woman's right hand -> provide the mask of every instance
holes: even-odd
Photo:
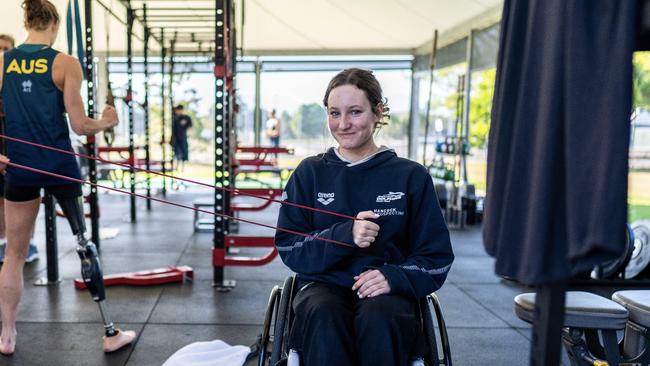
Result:
[[[369,219],[375,219],[380,216],[371,211],[362,211],[357,214],[356,218],[360,220],[355,220],[352,231],[354,243],[361,248],[367,248],[374,242],[378,234],[380,228],[377,224],[366,220]]]
[[[105,106],[101,114],[101,121],[103,121],[105,125],[105,129],[111,128],[117,125],[119,122],[118,116],[116,111],[114,107],[110,106],[106,105],[108,106]]]

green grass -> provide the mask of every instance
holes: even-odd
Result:
[[[639,219],[650,219],[650,190],[647,188],[650,187],[650,173],[646,172],[631,172],[629,176],[628,205],[629,203],[628,214],[628,222],[633,222]]]
[[[629,206],[628,213],[628,222],[633,222],[640,219],[650,219],[650,206],[648,205],[634,205],[630,204]]]
[[[631,222],[641,219],[650,219],[650,188],[650,173],[646,172],[631,172],[629,176],[629,185],[628,202],[629,206],[628,215],[628,221]],[[484,195],[486,187],[486,162],[481,160],[468,160],[468,175],[470,182],[474,184],[478,193]]]

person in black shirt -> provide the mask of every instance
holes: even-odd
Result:
[[[174,108],[174,117],[173,121],[171,142],[174,153],[174,158],[177,163],[177,167],[181,172],[184,167],[184,162],[188,161],[188,156],[189,152],[188,149],[187,132],[192,126],[192,119],[184,113],[184,108],[181,104]]]

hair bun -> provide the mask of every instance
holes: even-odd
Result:
[[[60,19],[56,7],[48,0],[23,0],[22,7],[24,10],[24,23],[26,28],[41,31],[47,29],[53,22],[58,24]]]
[[[39,10],[43,7],[43,3],[42,0],[24,0],[23,3],[22,7],[28,12],[33,12]]]

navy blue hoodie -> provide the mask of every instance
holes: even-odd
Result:
[[[285,189],[284,199],[290,202],[353,216],[362,211],[372,210],[381,217],[374,220],[380,227],[378,238],[367,248],[360,248],[354,245],[352,234],[353,220],[282,204],[278,220],[278,227],[289,229],[351,244],[352,248],[276,230],[275,244],[284,263],[297,274],[300,283],[315,281],[333,284],[351,288],[354,282],[353,277],[368,269],[379,269],[387,279],[391,287],[391,293],[420,298],[440,288],[445,280],[454,258],[447,227],[441,212],[431,178],[425,168],[416,162],[398,157],[392,150],[381,151],[366,161],[351,164],[340,159],[332,147],[325,153],[303,160],[292,175]]]

